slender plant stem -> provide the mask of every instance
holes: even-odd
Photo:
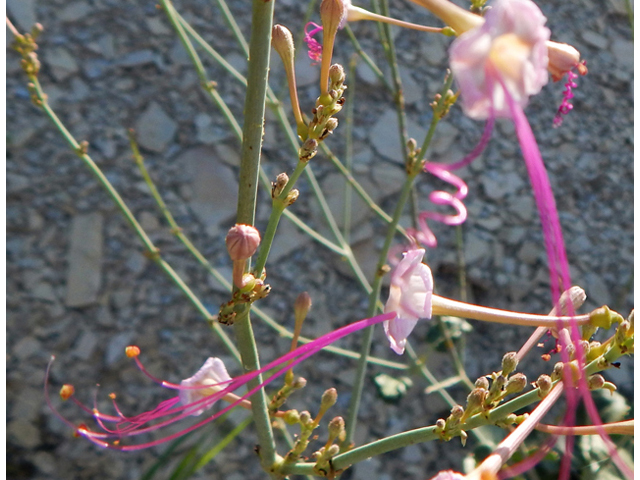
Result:
[[[252,30],[249,47],[250,57],[247,79],[247,87],[244,110],[245,114],[242,136],[242,143],[236,223],[254,225],[259,173],[268,75],[270,61],[271,33],[273,21],[274,2],[265,2],[261,0],[252,0]],[[260,388],[251,396],[252,410],[260,447],[259,453],[262,466],[267,472],[271,472],[276,461],[275,442],[267,406],[267,400],[264,388]],[[234,326],[244,371],[249,372],[260,369],[258,353],[250,318],[250,305],[245,305],[244,309],[238,313]],[[263,383],[260,375],[248,382],[249,390]]]
[[[383,271],[395,232],[406,203],[410,195],[413,183],[419,172],[414,170],[408,174],[400,193],[394,214],[388,228],[387,233],[376,268],[374,280],[369,299],[368,317],[373,316],[378,305],[383,275]],[[370,351],[373,334],[373,326],[364,330],[360,353],[361,357],[358,364],[346,421],[346,435],[343,445],[348,446],[353,442],[364,381],[366,366],[366,359]],[[416,159],[416,165],[420,163],[425,154],[434,133],[436,125],[440,119],[437,115],[434,115],[420,153]],[[450,87],[452,80],[450,75],[442,89],[438,104],[442,105],[447,91]]]
[[[200,314],[211,324],[213,329],[236,360],[240,361],[239,353],[228,336],[218,324],[211,322],[213,316],[202,303],[195,294],[184,282],[177,273],[161,256],[159,250],[149,238],[122,198],[97,165],[81,147],[47,103],[46,97],[36,76],[29,75],[29,79],[34,86],[34,90],[41,103],[40,107],[58,130],[67,142],[109,195],[142,242],[148,254],[147,254],[188,298]]]

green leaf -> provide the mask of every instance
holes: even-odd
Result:
[[[391,403],[396,403],[405,395],[407,391],[413,384],[412,380],[407,377],[401,377],[397,379],[385,373],[382,373],[375,376],[374,379],[378,392],[384,401]]]

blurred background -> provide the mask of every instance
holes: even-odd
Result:
[[[78,398],[91,405],[99,382],[98,403],[108,409],[107,394],[113,391],[127,414],[142,412],[171,395],[144,377],[123,353],[128,344],[140,345],[143,361],[154,375],[175,382],[192,375],[210,355],[223,357],[232,376],[241,372],[207,324],[171,281],[142,252],[142,246],[112,202],[48,120],[31,102],[17,53],[7,51],[7,476],[14,479],[139,479],[149,470],[166,447],[128,454],[103,450],[74,435],[45,405],[43,389],[44,370],[51,355],[56,355],[51,377],[54,393],[64,383],[74,383]],[[170,232],[131,156],[126,130],[134,127],[150,173],[180,226],[211,263],[231,278],[223,236],[234,221],[240,144],[201,88],[195,70],[162,10],[153,2],[117,0],[8,0],[8,16],[23,33],[38,21],[45,27],[39,40],[40,78],[51,105],[78,141],[89,141],[89,153],[123,197],[166,259],[213,314],[229,295],[198,264]],[[526,109],[551,177],[566,241],[573,282],[587,291],[583,313],[605,303],[626,317],[633,306],[633,41],[625,1],[551,1],[540,3],[555,41],[573,44],[587,61],[590,74],[577,80],[573,111],[558,130],[551,123],[562,98],[563,83],[549,83]],[[432,223],[439,245],[427,254],[439,293],[483,305],[539,313],[549,312],[551,299],[541,231],[527,175],[511,123],[499,121],[486,152],[459,175],[469,184],[469,218],[460,230]],[[314,304],[302,332],[312,338],[365,316],[367,298],[344,261],[303,234],[284,219],[267,266],[272,294],[259,304],[281,325],[293,328],[292,302],[301,291],[309,291]],[[347,104],[354,104],[353,174],[388,213],[404,178],[393,98],[364,62],[359,61],[345,32],[340,32],[334,61],[355,67],[355,76],[347,76]],[[447,62],[447,37],[393,28],[406,105],[408,134],[421,143],[431,118],[430,102],[441,86]],[[398,372],[371,366],[368,373],[356,440],[360,443],[432,423],[450,408],[415,372],[406,394],[392,403],[381,398],[373,378],[382,372],[398,377]],[[355,465],[343,478],[427,478],[444,468],[461,469],[463,460],[476,446],[473,436],[465,450],[458,444],[423,443]],[[309,384],[287,404],[314,412],[324,389],[336,387],[340,398],[331,415],[346,415],[355,361],[323,352],[296,370]],[[467,374],[472,379],[500,368],[502,354],[520,347],[530,330],[473,324],[460,343]],[[183,17],[237,69],[246,73],[246,59],[214,1],[186,0],[174,4]],[[255,433],[251,426],[193,478],[265,478],[253,453]],[[429,160],[448,162],[458,160],[475,146],[484,128],[454,108],[438,129]],[[366,274],[372,276],[385,227],[354,194],[351,241]],[[296,159],[271,113],[265,126],[263,165],[270,178],[293,169]],[[168,478],[192,442],[214,445],[248,415],[235,411],[224,420],[211,424],[178,448],[154,478]],[[420,322],[410,340],[426,364],[441,380],[455,373],[450,355],[429,344],[432,322]],[[310,162],[340,223],[343,216],[344,181],[321,153]],[[202,53],[209,77],[241,123],[244,100],[243,86]],[[276,3],[276,22],[288,26],[300,44],[306,16],[319,23],[318,6],[291,0]],[[318,67],[311,65],[302,45],[297,62],[299,92],[303,110],[309,113],[318,94]],[[329,232],[305,178],[297,185],[302,194],[291,210],[320,232]],[[263,363],[286,353],[289,342],[259,320],[254,320]],[[350,25],[365,50],[389,77],[374,24],[362,22]],[[397,0],[390,5],[393,16],[418,23],[441,25],[431,14],[409,2]],[[606,373],[629,403],[633,400],[632,358],[624,358],[620,369]],[[274,52],[269,83],[290,111],[281,63]],[[228,3],[247,38],[250,30],[250,1]],[[553,346],[531,353],[525,368],[531,380],[552,368],[538,357]],[[345,158],[345,109],[338,129],[326,142],[334,153]],[[395,355],[377,328],[372,354],[394,361],[408,361]],[[433,208],[426,196],[439,185],[425,175],[417,186],[419,209]],[[265,227],[270,205],[268,193],[261,188],[257,227]],[[88,421],[66,403],[61,410],[73,421]],[[356,334],[340,342],[344,348],[359,349],[360,336]],[[468,390],[454,385],[450,395],[463,404]],[[325,425],[318,430],[321,442],[327,433]],[[467,287],[459,287],[462,271]]]

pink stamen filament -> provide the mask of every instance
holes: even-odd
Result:
[[[321,62],[322,58],[322,47],[320,43],[312,37],[323,30],[323,27],[312,22],[310,22],[305,25],[304,30],[304,41],[307,45],[309,50],[308,55],[311,60],[313,60],[313,64],[315,65]],[[310,25],[314,28],[310,32],[306,32]]]

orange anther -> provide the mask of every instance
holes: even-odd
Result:
[[[140,353],[140,348],[136,346],[128,346],[125,348],[125,352],[127,356],[127,357],[132,358],[137,357]]]

